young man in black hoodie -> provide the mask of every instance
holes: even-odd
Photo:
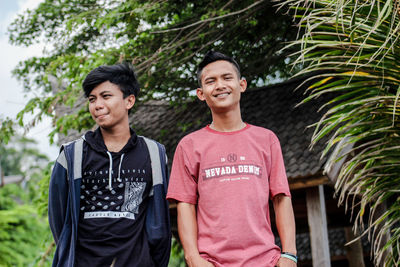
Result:
[[[166,200],[167,177],[165,148],[153,140],[138,136],[129,126],[128,114],[135,101],[140,88],[131,65],[125,63],[111,66],[101,66],[91,71],[83,82],[83,89],[89,101],[89,110],[98,127],[94,132],[89,131],[80,139],[63,146],[52,172],[49,193],[49,221],[57,246],[52,266],[150,266],[167,266],[170,252],[170,230],[168,210],[168,204]]]

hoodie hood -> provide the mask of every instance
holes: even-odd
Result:
[[[118,176],[117,181],[120,182],[121,180],[120,176],[121,174],[121,168],[125,153],[132,149],[136,146],[137,142],[137,136],[135,132],[130,128],[131,137],[122,149],[118,152],[112,152],[108,151],[101,133],[100,126],[94,131],[88,131],[83,137],[87,144],[95,151],[101,153],[107,154],[109,161],[109,181],[108,188],[111,192],[112,188],[112,177],[113,161],[113,156],[116,157],[120,156],[118,171]]]
[[[98,152],[106,153],[109,151],[108,150],[104,142],[101,132],[100,127],[99,127],[94,131],[89,131],[84,135],[84,139],[90,147],[94,150]],[[135,147],[137,143],[137,136],[133,129],[130,129],[131,137],[122,149],[118,152],[109,152],[116,155],[120,155],[125,153]]]

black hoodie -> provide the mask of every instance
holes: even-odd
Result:
[[[150,191],[152,187],[152,179],[150,158],[147,147],[143,139],[138,137],[131,129],[131,137],[125,146],[118,152],[109,152],[106,147],[99,128],[95,131],[86,132],[83,150],[82,178],[80,206],[80,213],[78,231],[78,240],[76,250],[76,266],[119,266],[155,266],[152,261],[145,231],[145,217]]]

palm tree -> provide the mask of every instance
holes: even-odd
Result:
[[[345,203],[354,214],[354,230],[368,236],[371,243],[375,263],[390,266],[399,266],[400,242],[400,103],[400,0],[391,0],[283,0],[280,5],[290,8],[299,27],[299,38],[287,47],[297,46],[301,49],[295,54],[296,64],[303,65],[303,70],[296,75],[309,75],[313,85],[308,87],[306,97],[303,102],[311,101],[322,95],[328,95],[329,101],[320,109],[325,112],[320,121],[316,123],[312,144],[317,143],[322,137],[328,138],[324,155],[331,154],[326,165],[328,169],[342,158],[347,157],[339,172],[335,186],[341,204]],[[386,207],[380,214],[376,211],[382,207]]]

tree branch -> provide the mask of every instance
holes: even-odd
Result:
[[[211,18],[204,20],[198,21],[196,22],[182,27],[169,29],[165,30],[151,32],[154,33],[164,33],[169,32],[182,30],[195,26],[199,24],[205,23],[216,20],[231,16],[239,14],[244,12],[265,1],[266,0],[260,0],[245,8],[238,11],[233,12],[223,15],[216,17]]]

